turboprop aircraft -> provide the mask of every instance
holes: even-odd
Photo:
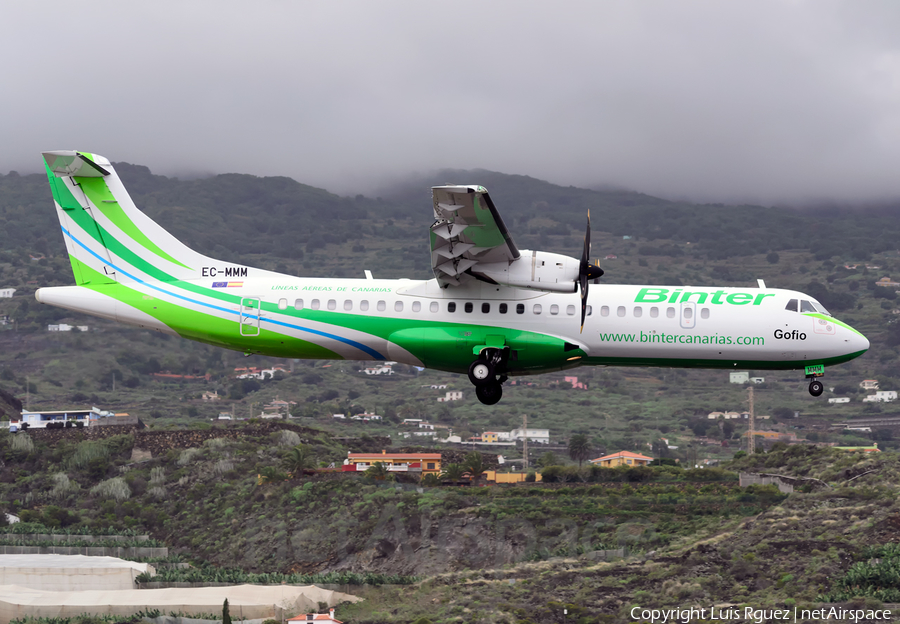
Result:
[[[368,270],[362,279],[300,278],[215,259],[191,250],[136,208],[108,159],[87,152],[55,151],[42,154],[77,285],[39,288],[34,295],[39,302],[251,354],[312,359],[389,360],[468,375],[481,403],[496,404],[508,376],[537,374],[588,365],[774,369],[804,369],[812,396],[821,396],[824,368],[861,356],[870,344],[860,332],[834,318],[819,302],[801,292],[768,288],[759,280],[757,288],[620,285],[589,285],[604,273],[590,262],[590,219],[580,260],[544,251],[519,250],[484,186],[440,186],[432,188],[434,220],[429,231],[434,280],[374,279]]]

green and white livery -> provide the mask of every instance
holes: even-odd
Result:
[[[136,208],[109,161],[100,155],[71,151],[44,152],[46,169],[77,285],[42,288],[35,293],[40,302],[252,354],[315,359],[386,360],[468,374],[482,403],[497,403],[507,376],[535,374],[586,365],[657,366],[718,368],[805,369],[813,396],[821,395],[824,368],[862,355],[870,345],[862,334],[831,316],[817,301],[799,292],[767,288],[760,282],[759,289],[609,285],[588,286],[604,273],[589,263],[589,223],[582,260],[551,253],[518,249],[485,188],[478,186],[446,186],[433,188],[433,217],[430,238],[435,279],[424,281],[364,279],[300,278],[217,260],[189,249]]]

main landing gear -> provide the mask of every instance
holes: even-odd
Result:
[[[824,365],[819,365],[817,366],[806,366],[806,377],[810,380],[809,389],[809,393],[814,397],[819,397],[824,391],[824,385],[818,378],[824,375]]]
[[[502,399],[502,383],[507,380],[506,367],[508,359],[509,349],[488,348],[481,351],[480,356],[469,366],[468,377],[475,387],[477,399],[485,405],[494,405]]]

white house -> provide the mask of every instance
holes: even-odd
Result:
[[[761,377],[752,377],[748,380],[752,383],[757,384],[762,384],[765,382],[765,378]]]
[[[400,438],[421,437],[435,437],[436,433],[437,432],[425,430],[427,431],[403,431],[397,433]]]
[[[401,425],[416,426],[425,421],[423,419],[409,418],[405,418],[401,423]]]
[[[423,429],[434,430],[434,425],[428,422],[424,421],[418,423],[418,428]]]
[[[545,444],[549,444],[549,429],[540,429],[530,428],[526,429],[518,428],[511,431],[510,430],[509,439],[516,441],[527,439],[531,442],[536,442]]]
[[[343,414],[332,414],[332,418],[334,419],[341,420],[345,420],[346,418],[347,417]]]
[[[6,288],[4,289],[0,289],[0,298],[12,298],[14,293],[16,292],[16,288]]]
[[[743,384],[749,382],[750,378],[749,376],[749,372],[745,371],[737,371],[729,373],[729,379],[730,383],[735,384]]]
[[[64,323],[54,324],[48,325],[48,332],[69,332],[76,328],[81,332],[85,332],[89,331],[89,326],[84,325],[74,326],[69,325]]]
[[[879,386],[879,382],[876,380],[870,379],[868,380],[864,380],[858,385],[862,388],[868,390],[877,390]]]
[[[313,613],[301,614],[286,621],[293,624],[343,624],[342,621],[336,619],[334,615],[335,609],[331,608],[328,614]]]
[[[830,398],[828,399],[828,403],[833,404],[838,404],[849,403],[851,398],[847,397],[833,397],[835,398]]]
[[[390,375],[394,374],[392,367],[397,362],[384,362],[380,365],[366,368],[361,371],[367,375]]]
[[[459,400],[463,399],[463,391],[447,391],[444,397],[438,397],[436,402],[446,402]]]
[[[897,391],[878,391],[873,395],[869,395],[863,399],[863,402],[890,402],[897,399],[898,396]]]

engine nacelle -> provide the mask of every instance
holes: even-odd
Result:
[[[472,272],[483,276],[500,284],[512,287],[555,292],[572,293],[576,291],[579,275],[580,261],[564,255],[540,251],[522,250],[520,257],[512,262],[480,263],[472,268]]]

